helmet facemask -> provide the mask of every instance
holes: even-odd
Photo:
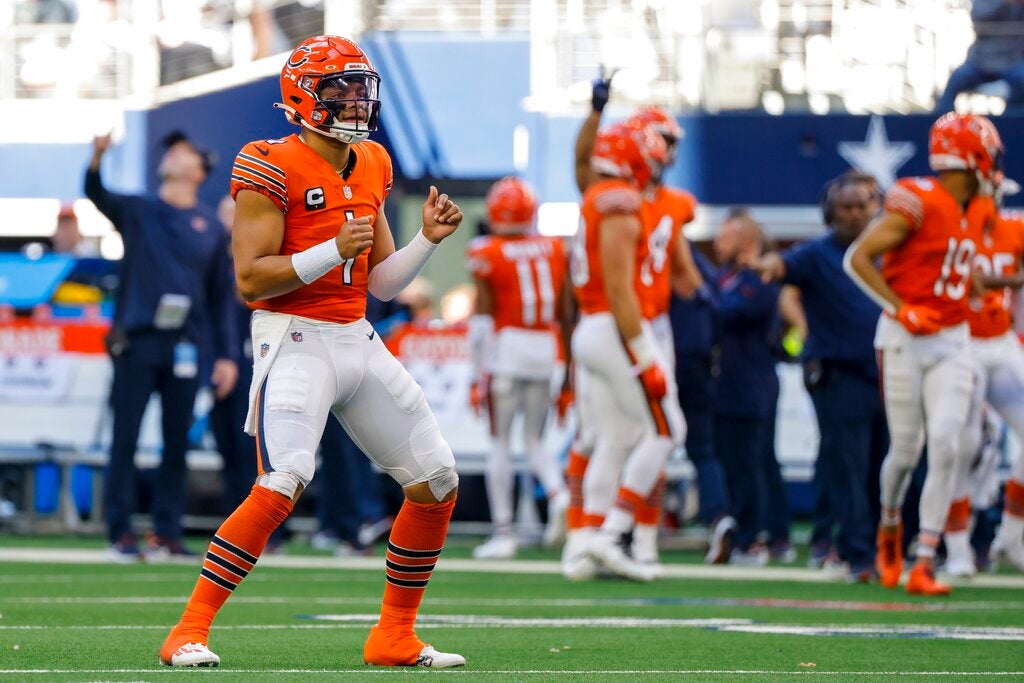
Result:
[[[349,71],[320,78],[315,93],[309,90],[306,81],[311,79],[303,78],[300,86],[312,95],[315,103],[308,124],[316,131],[346,143],[362,142],[377,128],[380,110],[380,101],[378,95],[380,78],[375,72],[367,71]]]

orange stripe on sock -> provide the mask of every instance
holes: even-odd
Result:
[[[589,462],[589,458],[574,450],[569,450],[568,459],[566,469],[566,477],[578,477],[582,478],[585,474]]]
[[[635,514],[635,519],[638,524],[651,525],[657,525],[660,519],[664,494],[666,486],[664,474],[663,473],[651,493],[637,510]]]
[[[1008,479],[1005,491],[1005,510],[1009,515],[1017,517],[1024,517],[1024,484],[1013,479]]]
[[[598,528],[602,526],[605,519],[605,515],[593,514],[588,514],[584,512],[583,515],[583,526],[590,528]]]
[[[407,499],[398,514],[390,534],[387,556],[388,561],[401,566],[398,570],[387,568],[382,610],[378,624],[380,629],[412,635],[412,629],[430,571],[404,573],[401,567],[416,567],[434,564],[444,544],[455,500],[431,504],[416,503]],[[413,582],[406,586],[400,582]]]
[[[583,498],[583,481],[587,467],[589,463],[589,458],[582,455],[574,450],[570,450],[566,470],[566,482],[570,498],[569,506],[566,515],[567,530],[575,530],[584,527]]]
[[[635,515],[637,510],[641,508],[644,504],[644,498],[634,491],[625,487],[620,487],[616,503],[616,507]]]
[[[962,498],[952,502],[948,514],[945,529],[946,532],[958,532],[965,531],[969,528],[970,514],[970,502],[968,498]]]

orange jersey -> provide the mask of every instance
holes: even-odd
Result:
[[[641,233],[634,258],[634,287],[641,302],[650,295],[651,283],[644,284],[641,277],[644,261],[649,256],[647,218],[641,193],[625,181],[613,179],[592,184],[584,193],[581,211],[581,223],[573,244],[570,271],[581,313],[590,314],[609,311],[610,305],[606,292],[602,273],[599,237],[601,223],[605,218],[615,215],[633,215],[641,222]]]
[[[1003,212],[996,215],[983,237],[974,261],[974,267],[986,275],[1011,276],[1018,272],[1024,253],[1024,214],[1017,212]],[[981,299],[970,301],[968,319],[972,336],[982,338],[1001,336],[1011,329],[1013,323],[1011,291],[1007,288],[987,291]]]
[[[649,233],[647,237],[649,253],[641,272],[641,277],[650,280],[649,295],[641,299],[642,315],[648,319],[652,319],[669,311],[672,290],[671,281],[674,254],[684,226],[693,220],[697,202],[690,192],[659,186],[645,204]]]
[[[536,235],[489,235],[472,240],[467,255],[467,267],[472,274],[489,285],[492,295],[494,309],[492,313],[496,330],[508,327],[542,330],[551,329],[555,322],[556,306],[566,273],[566,260],[561,242],[553,238]]]
[[[301,141],[297,134],[282,139],[258,141],[247,144],[236,157],[231,179],[231,194],[234,198],[240,190],[250,190],[268,197],[285,216],[285,226],[280,255],[291,255],[336,237],[341,226],[352,218],[370,215],[375,220],[391,188],[393,180],[391,160],[382,146],[375,142],[367,141],[350,146],[357,159],[350,176],[344,180],[327,161]],[[297,315],[330,322],[345,323],[356,321],[365,316],[369,253],[368,249],[353,259],[349,259],[317,280],[286,294],[249,304],[251,308]]]
[[[901,178],[888,192],[885,202],[885,211],[903,216],[910,224],[911,234],[901,245],[884,255],[881,272],[891,288],[905,303],[925,306],[939,312],[942,327],[954,326],[963,322],[967,317],[971,270],[974,256],[982,239],[984,228],[996,210],[990,197],[974,196],[964,211],[935,177]]]

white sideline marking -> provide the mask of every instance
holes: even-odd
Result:
[[[967,627],[932,625],[801,625],[756,623],[749,619],[605,617],[558,618],[504,617],[469,615],[419,615],[417,628],[503,628],[531,629],[540,628],[621,628],[626,629],[685,628],[763,634],[834,637],[839,636],[948,640],[1024,641],[1024,628],[1006,627]],[[234,625],[219,626],[217,630],[259,631],[266,630],[302,630],[363,629],[377,622],[379,615],[375,614],[311,615],[309,619],[325,623]],[[59,626],[29,625],[2,625],[0,631],[166,630],[166,626],[144,625],[81,625]]]
[[[433,598],[427,594],[423,605],[441,607],[678,607],[739,607],[764,609],[791,609],[786,604],[748,604],[727,598],[690,603],[684,598],[679,602],[665,601],[649,598],[532,599],[470,598]],[[188,598],[183,596],[125,596],[91,597],[72,596],[56,597],[0,597],[0,604],[56,605],[185,604]],[[339,596],[333,597],[272,596],[232,596],[231,604],[334,605],[380,605],[380,598]],[[1023,610],[1023,601],[972,601],[960,602],[907,603],[924,609],[908,610],[900,613],[922,613],[1004,610]],[[847,601],[850,611],[887,612],[872,607],[875,603],[866,603],[863,610],[856,610],[857,601]],[[808,601],[811,606],[801,611],[827,611],[834,609],[824,602],[818,608]]]
[[[780,581],[814,583],[837,583],[836,579],[819,570],[789,567],[753,567],[664,564],[664,577],[678,579],[706,579],[732,581]],[[458,572],[561,575],[561,566],[557,560],[514,560],[510,561],[458,559],[448,559],[441,557],[435,570]],[[56,563],[61,564],[111,564],[105,550],[25,548],[0,548],[0,562]],[[259,566],[284,568],[384,570],[384,557],[351,558],[270,555],[260,558]],[[1024,589],[1024,576],[982,575],[967,579],[948,578],[954,585],[989,588]],[[201,561],[200,557],[194,562],[197,567]]]
[[[654,669],[650,670],[634,669],[567,670],[563,669],[541,670],[480,670],[471,668],[445,669],[445,675],[535,675],[544,676],[567,675],[573,676],[600,675],[684,675],[788,676],[795,675],[818,676],[910,676],[917,677],[1012,676],[1024,676],[1024,671],[831,671],[809,670],[766,670]],[[396,675],[410,674],[410,670],[402,667],[395,668],[323,669],[235,669],[223,666],[218,669],[209,669],[205,672],[210,675],[233,673],[254,674],[373,674]],[[114,669],[0,669],[0,674],[111,674],[118,673],[161,674],[182,674],[181,668],[163,667],[158,668]],[[202,670],[191,670],[195,674]]]

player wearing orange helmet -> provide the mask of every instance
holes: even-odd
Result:
[[[650,253],[643,194],[668,157],[665,142],[645,126],[616,125],[598,135],[591,158],[595,179],[583,197],[581,225],[573,246],[570,270],[582,316],[571,338],[577,376],[578,409],[581,423],[589,424],[595,443],[583,483],[584,529],[574,531],[563,553],[563,569],[569,578],[583,578],[592,572],[585,558],[592,558],[617,574],[644,581],[654,578],[653,570],[625,556],[619,538],[633,526],[636,510],[656,486],[660,471],[675,444],[681,441],[685,427],[675,394],[675,380],[643,314],[641,302],[650,292],[652,281],[645,269]]]
[[[977,483],[977,472],[972,478],[972,467],[983,447],[983,412],[986,403],[1004,420],[1020,441],[1024,441],[1024,353],[1012,328],[1011,293],[1024,283],[1021,265],[1024,258],[1024,217],[1018,212],[1000,211],[987,225],[974,260],[976,295],[970,298],[968,318],[976,378],[970,416],[962,445],[964,449],[944,536],[947,552],[946,573],[969,577],[977,571],[969,537],[972,483]],[[997,538],[993,545],[996,552],[1024,571],[1024,465],[1019,457],[1007,482],[1003,518]],[[996,190],[997,204],[1001,204],[1001,196],[1019,189],[1014,181],[1002,180]]]
[[[958,442],[965,428],[973,381],[967,317],[972,263],[984,236],[984,227],[996,213],[991,191],[1001,178],[1002,143],[994,126],[984,117],[951,113],[938,118],[930,133],[929,162],[938,177],[902,178],[887,193],[884,212],[849,248],[843,265],[846,271],[885,311],[879,322],[876,339],[891,445],[881,471],[882,516],[878,532],[876,564],[883,586],[897,586],[903,566],[900,513],[908,482],[927,440],[929,467],[921,498],[917,561],[906,584],[911,594],[947,595],[951,588],[934,580],[934,557],[950,504],[960,451]],[[881,270],[874,262],[882,257]]]
[[[314,473],[316,448],[331,413],[370,458],[404,487],[405,500],[392,529],[386,553],[386,579],[381,615],[362,650],[366,664],[447,667],[465,664],[462,656],[439,652],[419,640],[413,630],[417,610],[446,535],[458,485],[453,456],[419,387],[393,356],[364,317],[367,292],[388,301],[413,280],[438,244],[457,229],[463,218],[458,206],[432,186],[422,210],[423,227],[408,245],[397,251],[382,207],[393,183],[390,159],[384,148],[366,138],[376,128],[380,104],[377,96],[380,78],[363,51],[354,42],[335,36],[316,36],[301,43],[290,55],[281,72],[282,104],[290,122],[303,128],[296,136],[247,143],[235,160],[230,187],[237,203],[232,243],[238,290],[256,311],[252,324],[254,372],[246,430],[256,437],[260,474],[249,496],[221,526],[210,545],[197,583],[179,623],[171,630],[159,654],[162,663],[174,666],[217,666],[220,658],[208,648],[208,634],[214,617],[235,588],[254,567],[271,533],[285,520]]]
[[[548,497],[549,522],[545,540],[552,543],[563,526],[569,496],[554,454],[544,451],[542,439],[551,401],[551,385],[559,355],[554,331],[562,287],[566,281],[566,257],[560,240],[532,233],[537,203],[530,185],[517,178],[507,177],[496,182],[487,193],[486,202],[491,234],[475,239],[469,247],[467,262],[478,289],[475,315],[470,319],[469,334],[475,381],[471,393],[477,410],[487,409],[492,439],[485,479],[493,528],[492,537],[474,550],[474,558],[499,559],[514,557],[518,546],[512,529],[514,476],[509,453],[512,419],[521,415],[523,445],[533,471]]]

